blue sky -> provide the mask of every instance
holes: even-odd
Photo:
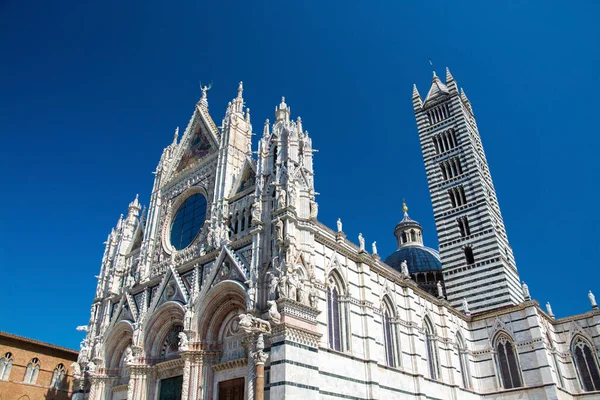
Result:
[[[597,197],[600,174],[596,151],[600,146],[597,89],[600,85],[599,2],[449,2],[439,1],[417,2],[238,2],[163,1],[41,2],[8,0],[0,3],[0,54],[0,169],[4,188],[0,197],[0,278],[3,300],[0,309],[0,330],[77,349],[82,336],[74,327],[87,323],[106,236],[137,192],[147,205],[155,168],[163,148],[171,142],[175,127],[185,128],[200,95],[198,80],[215,82],[208,96],[213,119],[219,124],[240,80],[244,80],[244,95],[257,133],[284,95],[295,119],[299,114],[313,139],[320,220],[333,227],[339,216],[353,241],[361,231],[369,244],[375,239],[383,256],[395,250],[393,227],[402,218],[401,199],[406,197],[412,218],[422,222],[426,245],[437,247],[432,211],[411,103],[413,82],[425,96],[431,80],[430,57],[440,76],[447,65],[471,99],[521,277],[529,284],[532,296],[542,304],[550,300],[558,317],[589,310],[587,291],[591,289],[600,295]]]

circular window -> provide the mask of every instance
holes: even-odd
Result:
[[[190,245],[200,230],[205,220],[206,215],[207,203],[206,199],[202,194],[196,193],[186,199],[181,205],[177,211],[171,227],[171,233],[170,237],[171,245],[177,250],[182,250]]]

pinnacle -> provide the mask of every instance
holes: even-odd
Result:
[[[414,98],[419,97],[420,99],[420,95],[417,88],[416,84],[413,84],[413,88],[412,97]]]
[[[449,84],[447,83],[454,80],[454,79],[448,67],[446,67],[446,84]]]

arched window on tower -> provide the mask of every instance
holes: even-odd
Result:
[[[464,250],[466,263],[469,265],[475,263],[475,261],[473,251],[471,247],[469,246],[465,246]]]
[[[470,375],[469,361],[468,348],[467,350],[466,342],[459,332],[457,335],[457,341],[459,361],[461,375],[464,388],[472,389],[471,373]]]
[[[596,391],[600,390],[600,374],[598,366],[598,361],[595,355],[595,351],[586,339],[580,336],[576,336],[572,342],[571,349],[581,386],[584,391]]]
[[[339,351],[343,351],[348,349],[348,343],[346,339],[346,334],[348,331],[348,321],[345,304],[339,298],[345,295],[343,281],[337,273],[334,272],[329,275],[327,288],[328,330],[328,340],[330,348]]]
[[[12,353],[8,352],[0,359],[0,380],[7,381],[9,378],[13,363],[13,360]]]
[[[54,369],[51,381],[51,388],[54,388],[59,389],[63,387],[63,385],[65,377],[65,373],[64,364],[60,363],[59,363],[55,369]]]
[[[40,368],[39,359],[35,356],[27,365],[23,381],[25,383],[34,384],[36,383]]]
[[[398,343],[398,339],[395,325],[392,322],[396,316],[394,309],[393,304],[389,298],[385,296],[382,301],[383,311],[382,321],[384,341],[386,365],[393,367],[396,367],[398,364],[396,360],[399,360]]]
[[[523,386],[522,385],[522,381],[520,373],[520,369],[514,345],[509,336],[505,333],[499,333],[495,341],[496,357],[497,367],[500,374],[500,380],[504,389],[509,389]]]
[[[430,378],[434,379],[438,379],[439,373],[439,366],[437,352],[437,348],[435,338],[435,331],[433,325],[429,319],[430,318],[425,318],[424,322],[425,338],[426,356],[428,365],[428,369]]]

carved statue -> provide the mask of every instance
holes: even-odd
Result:
[[[365,241],[363,235],[362,237],[362,233],[359,233],[358,239],[359,241],[359,247],[361,252],[364,252],[365,250]]]
[[[91,374],[94,374],[96,370],[96,366],[94,362],[92,361],[90,361],[87,365],[88,372]]]
[[[248,288],[246,296],[246,307],[249,311],[254,309],[255,308],[256,296],[256,289],[251,280],[245,281],[246,286],[248,284]]]
[[[463,299],[462,303],[463,311],[466,315],[470,315],[470,312],[466,298],[463,298]]]
[[[264,332],[269,333],[271,332],[271,327],[269,322],[256,317],[251,314],[247,313],[239,313],[239,325],[242,330],[247,333],[253,333],[255,332],[260,333]]]
[[[267,305],[269,305],[269,309],[268,316],[269,314],[269,319],[272,323],[276,325],[280,323],[281,321],[281,316],[277,308],[277,304],[274,300],[271,300],[267,301]]]
[[[310,289],[309,292],[309,302],[310,306],[314,308],[318,308],[318,290],[315,285],[311,283]]]
[[[268,272],[267,275],[269,275],[268,281],[269,283],[268,296],[268,300],[275,300],[277,296],[278,285],[279,283],[279,279],[276,275],[271,272]]]
[[[286,189],[280,188],[278,194],[277,202],[279,208],[284,208],[288,205],[287,204],[286,202],[287,194],[285,190]]]
[[[591,305],[593,309],[597,309],[598,307],[594,294],[590,290],[588,294],[588,297],[590,301]]]
[[[297,301],[303,304],[307,303],[306,302],[305,293],[306,295],[305,288],[305,281],[301,279],[298,279],[297,292]]]
[[[70,365],[73,371],[73,373],[72,374],[75,379],[81,379],[82,377],[81,368],[78,362],[74,362]]]
[[[261,203],[259,200],[255,200],[252,206],[252,214],[251,212],[252,218],[252,225],[256,225],[260,222],[262,210],[261,209]]]
[[[553,311],[549,302],[547,302],[546,305],[546,309],[549,316],[554,317]]]
[[[184,329],[187,330],[192,330],[193,308],[191,301],[186,308],[186,310],[184,316]]]
[[[372,244],[372,252],[374,255],[378,254],[377,249],[376,242],[375,240]]]
[[[291,263],[286,274],[286,281],[287,285],[286,289],[287,293],[287,297],[294,300],[297,300],[297,289],[299,285],[299,279],[297,274],[292,264]]]
[[[124,364],[127,366],[133,364],[134,360],[134,357],[131,345],[128,345],[125,350],[124,357]]]
[[[282,220],[278,218],[275,225],[276,231],[276,235],[277,241],[283,241],[283,222]]]
[[[130,276],[127,277],[126,284],[127,288],[131,288],[135,285],[135,281],[134,277],[130,275]]]
[[[407,263],[407,260],[404,260],[401,264],[401,271],[404,275],[409,276],[410,276]]]
[[[178,346],[180,351],[185,351],[189,350],[189,343],[187,335],[185,332],[179,332],[178,337],[179,337],[179,341]]]
[[[525,282],[522,282],[522,289],[525,301],[526,300],[530,300],[531,298],[528,286]]]
[[[337,232],[342,232],[342,222],[340,218],[338,218],[337,223]]]
[[[444,297],[442,284],[441,283],[439,280],[437,283],[437,292],[438,298],[442,298]]]

